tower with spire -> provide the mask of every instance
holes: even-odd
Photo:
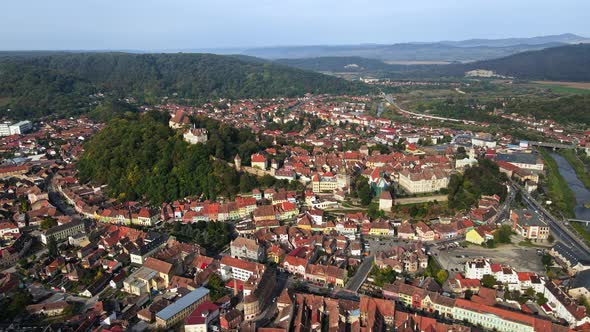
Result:
[[[240,171],[241,169],[241,159],[239,155],[240,154],[236,154],[236,156],[234,158],[234,165],[237,171]]]
[[[344,159],[342,159],[342,163],[339,167],[337,177],[338,187],[342,190],[344,190],[348,192],[350,188],[351,178],[347,171],[346,163]]]

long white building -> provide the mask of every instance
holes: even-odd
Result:
[[[0,123],[0,136],[8,136],[18,134],[23,134],[31,130],[32,128],[32,124],[30,121],[26,120],[25,121],[21,121],[16,123],[6,122]]]

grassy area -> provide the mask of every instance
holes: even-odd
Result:
[[[590,242],[590,231],[586,228],[584,224],[574,222],[570,222],[570,224],[582,237],[586,242]]]
[[[590,94],[590,90],[571,87],[559,85],[545,85],[543,86],[549,89],[554,93],[559,94]]]
[[[529,241],[520,241],[518,244],[518,246],[524,247],[537,248],[546,248],[551,246],[549,245],[542,245]]]
[[[11,98],[9,97],[1,97],[0,95],[0,107],[6,106],[7,105],[11,102]]]
[[[579,180],[583,183],[586,188],[590,190],[590,174],[588,173],[584,164],[576,155],[576,152],[573,150],[567,149],[563,149],[558,153],[565,158],[573,168]]]
[[[575,197],[573,192],[559,172],[559,171],[556,161],[551,157],[547,151],[543,149],[538,149],[545,162],[545,183],[547,190],[548,197],[553,203],[553,209],[557,210],[570,219],[575,217],[574,211],[576,202]]]

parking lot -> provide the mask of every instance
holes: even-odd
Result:
[[[510,245],[503,245],[497,248],[490,249],[477,246],[471,245],[466,248],[459,247],[443,250],[432,248],[431,251],[435,256],[443,267],[451,272],[464,271],[464,266],[465,262],[479,257],[484,257],[489,259],[494,263],[508,264],[514,269],[519,272],[531,271],[543,275],[546,273],[542,263],[541,255],[538,254],[536,248],[526,247],[522,247],[512,244]]]
[[[365,237],[365,243],[369,245],[369,250],[370,254],[374,254],[381,251],[387,251],[393,247],[398,246],[405,243],[401,240],[383,237],[382,237],[380,241],[379,237]]]

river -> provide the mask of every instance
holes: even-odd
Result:
[[[568,161],[560,155],[555,153],[551,153],[552,158],[556,161],[559,169],[559,172],[573,192],[575,196],[576,200],[575,214],[577,219],[590,220],[590,208],[584,207],[584,204],[590,204],[590,192],[577,177],[575,171]]]

